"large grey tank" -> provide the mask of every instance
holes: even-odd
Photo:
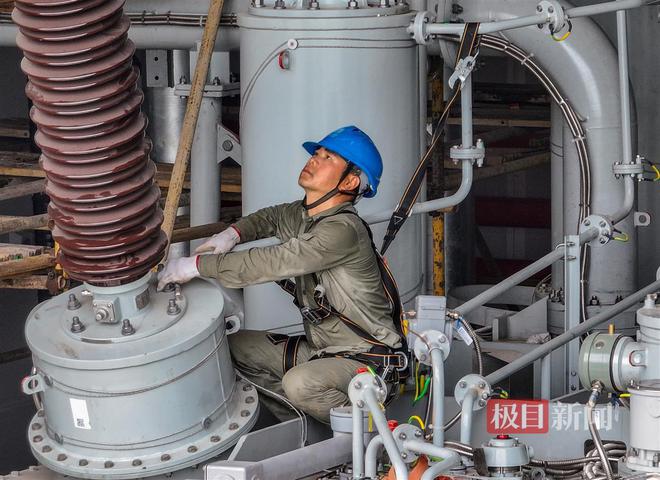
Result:
[[[33,355],[33,372],[22,381],[23,392],[34,396],[38,411],[28,427],[29,445],[38,461],[50,469],[72,477],[98,479],[126,479],[166,473],[200,463],[233,445],[256,422],[257,396],[251,385],[236,381],[229,353],[224,317],[227,313],[220,288],[209,281],[197,280],[168,292],[156,292],[148,276],[128,285],[102,288],[83,285],[34,307],[26,323],[26,338]]]
[[[298,174],[309,157],[300,144],[307,140],[317,140],[339,127],[353,124],[367,132],[378,146],[384,161],[384,170],[377,197],[360,201],[358,209],[362,215],[394,208],[419,159],[420,149],[419,69],[417,47],[405,30],[413,17],[405,3],[369,6],[364,0],[350,1],[292,2],[250,7],[248,13],[237,16],[241,32],[241,121],[243,213],[248,214],[260,208],[301,198],[304,192],[297,184]],[[245,288],[245,307],[246,327],[254,329],[274,329],[287,332],[300,330],[300,315],[292,306],[290,298],[273,284]],[[410,218],[388,253],[388,260],[394,271],[404,301],[409,300],[422,289],[422,223],[420,218]],[[386,224],[374,226],[376,244],[380,245]]]

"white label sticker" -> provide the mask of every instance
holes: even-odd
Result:
[[[70,404],[73,418],[74,426],[81,429],[91,429],[86,401],[81,399],[70,398]]]
[[[466,329],[463,326],[459,321],[456,321],[455,326],[455,328],[459,335],[466,345],[470,346],[473,342],[473,341]]]

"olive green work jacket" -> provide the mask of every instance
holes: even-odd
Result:
[[[214,255],[201,255],[198,266],[201,275],[216,278],[224,287],[235,288],[292,278],[296,281],[297,298],[301,305],[315,308],[314,293],[317,279],[331,305],[379,341],[394,348],[402,344],[391,317],[391,309],[385,293],[376,257],[367,229],[356,215],[339,213],[356,210],[349,201],[310,217],[300,201],[265,208],[238,220],[234,225],[240,233],[240,243],[276,236],[282,244]],[[304,320],[303,324],[308,343],[319,353],[366,352],[372,347],[335,316],[331,316],[316,324]]]

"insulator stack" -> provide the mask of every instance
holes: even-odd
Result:
[[[47,175],[46,191],[51,201],[48,209],[54,238],[61,247],[58,260],[71,277],[94,285],[109,286],[131,282],[146,274],[163,256],[168,241],[160,228],[164,216],[159,206],[160,190],[154,182],[155,165],[150,158],[151,143],[145,135],[147,120],[141,109],[143,94],[138,85],[140,73],[133,64],[134,45],[127,37],[130,21],[123,13],[124,0],[16,0],[12,18],[19,27],[16,44],[25,52],[21,66],[29,81],[25,91],[34,104],[29,115],[38,128],[34,139],[42,152],[40,162]]]

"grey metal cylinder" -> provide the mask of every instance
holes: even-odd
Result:
[[[190,225],[195,226],[218,222],[220,215],[220,166],[217,153],[218,124],[221,114],[221,98],[204,97],[201,103],[199,115],[191,152],[191,188]],[[205,240],[191,240],[191,250],[193,250]]]
[[[198,280],[186,285],[181,292],[157,293],[146,277],[126,286],[107,288],[80,286],[39,305],[31,313],[26,324],[26,338],[33,355],[34,372],[23,381],[23,391],[34,396],[39,409],[29,428],[29,442],[35,457],[47,467],[62,474],[91,479],[134,478],[165,473],[196,464],[218,454],[236,441],[256,420],[256,394],[249,385],[236,382],[225,334],[222,293],[213,283]],[[101,309],[111,314],[105,317],[98,314]]]
[[[551,240],[552,246],[556,246],[563,241],[564,233],[564,205],[563,190],[564,180],[563,176],[564,154],[564,141],[563,136],[564,122],[561,110],[557,104],[553,102],[551,104],[551,136],[550,140],[551,160]],[[563,286],[563,275],[564,273],[563,262],[555,262],[552,266],[552,288],[556,290]]]
[[[635,470],[650,472],[660,472],[660,431],[660,380],[653,380],[640,383],[630,388],[630,439],[629,444],[631,448],[626,461],[627,466]]]
[[[300,144],[307,140],[318,140],[337,127],[354,124],[372,136],[384,159],[384,170],[376,198],[362,200],[357,206],[361,214],[375,213],[395,206],[419,159],[420,152],[419,75],[417,47],[405,30],[412,18],[405,4],[383,8],[366,6],[366,2],[356,2],[357,8],[351,9],[342,1],[318,10],[300,9],[296,6],[285,9],[253,8],[238,17],[241,34],[241,142],[242,146],[243,214],[251,213],[260,208],[301,198],[304,193],[297,184],[298,174],[309,157]],[[395,274],[404,303],[423,289],[423,253],[414,246],[422,243],[421,218],[410,218],[388,253],[388,260]],[[245,288],[247,328],[290,330],[300,322],[298,313],[276,285],[263,285]],[[380,244],[386,225],[379,225],[374,231],[376,245]]]
[[[584,119],[584,126],[591,163],[592,197],[591,202],[592,212],[607,215],[617,210],[622,205],[624,188],[623,179],[616,179],[611,171],[613,163],[622,161],[621,134],[621,117],[618,91],[619,87],[616,51],[602,31],[592,20],[585,18],[574,18],[571,42],[548,42],[548,37],[540,32],[536,26],[513,29],[500,34],[533,55],[536,62],[552,75],[554,81],[563,93],[570,98],[578,114]],[[592,248],[587,296],[596,295],[603,304],[612,305],[618,296],[625,297],[634,291],[636,282],[635,230],[630,216],[616,226],[630,235],[630,242],[610,242],[602,248]],[[519,16],[522,11],[533,11],[533,6],[524,0],[504,1],[476,0],[462,3],[464,10],[461,16],[467,21],[499,21]],[[577,188],[578,182],[573,181],[569,186],[564,185],[564,199],[568,188]],[[564,148],[565,169],[568,165],[566,148]],[[560,2],[566,6],[570,6],[568,2]]]

